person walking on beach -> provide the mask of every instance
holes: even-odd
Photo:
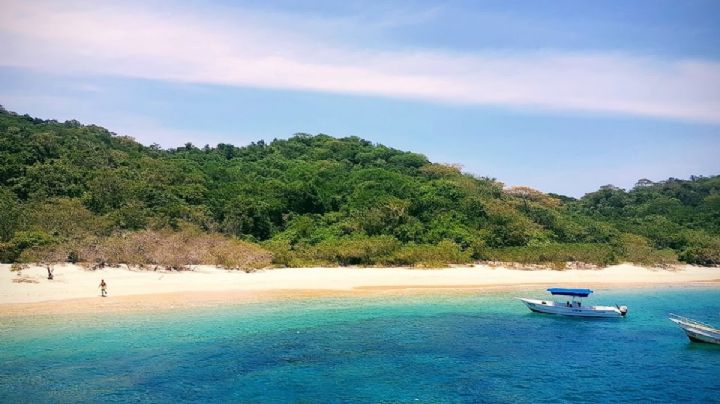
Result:
[[[99,286],[101,290],[101,293],[102,297],[106,297],[107,293],[107,285],[103,278],[102,280],[101,278],[101,282]]]

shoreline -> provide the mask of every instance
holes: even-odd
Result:
[[[47,272],[43,267],[35,266],[25,269],[19,274],[10,271],[10,265],[0,265],[0,318],[45,315],[137,311],[157,311],[241,304],[277,300],[322,297],[350,297],[412,295],[435,293],[468,293],[542,289],[549,286],[566,286],[600,288],[697,287],[720,287],[720,269],[689,266],[673,269],[645,268],[624,264],[602,269],[540,270],[514,269],[481,265],[440,269],[372,268],[343,267],[337,268],[288,268],[264,270],[255,272],[231,271],[205,266],[194,267],[192,271],[161,271],[108,268],[100,270],[87,270],[75,265],[56,265],[55,280],[47,280]],[[101,297],[97,286],[101,278],[108,282],[109,297]]]
[[[341,298],[355,297],[360,298],[423,296],[442,294],[474,294],[537,290],[539,294],[554,283],[528,284],[506,285],[420,286],[415,285],[395,286],[379,286],[359,287],[353,290],[309,289],[294,289],[259,291],[233,290],[214,292],[195,292],[191,291],[153,294],[110,296],[103,298],[99,296],[82,298],[20,303],[8,303],[0,304],[0,319],[39,316],[139,312],[170,312],[179,310],[248,304],[297,299],[330,298],[334,297]],[[720,281],[694,281],[696,282],[676,283],[604,283],[575,285],[570,283],[568,286],[581,286],[597,289],[643,289],[666,288],[716,288],[720,290]]]

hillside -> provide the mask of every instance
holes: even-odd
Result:
[[[225,144],[198,148],[190,143],[174,150],[142,145],[130,138],[116,135],[103,128],[74,121],[58,122],[23,116],[0,110],[0,256],[1,262],[58,261],[88,262],[100,265],[119,263],[162,265],[177,268],[196,263],[209,263],[228,267],[293,266],[325,264],[357,265],[441,265],[482,259],[563,265],[567,260],[604,265],[622,261],[661,266],[679,261],[703,265],[720,265],[720,176],[650,182],[642,179],[630,192],[609,185],[578,200],[521,187],[507,189],[495,179],[471,176],[452,166],[432,163],[423,155],[397,150],[354,137],[298,134],[287,140],[261,141],[241,148]]]

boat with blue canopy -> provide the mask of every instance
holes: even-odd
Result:
[[[628,311],[627,306],[595,306],[582,304],[582,299],[590,296],[593,292],[592,290],[579,288],[550,288],[546,290],[553,296],[567,296],[566,302],[551,300],[543,300],[523,298],[518,298],[532,311],[538,313],[553,314],[578,317],[602,317],[606,318],[621,317],[625,317]]]

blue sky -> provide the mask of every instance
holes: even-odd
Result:
[[[132,136],[142,142],[172,147],[189,142],[200,145],[223,142],[241,145],[260,139],[285,138],[297,132],[355,135],[394,147],[424,153],[433,161],[461,164],[467,172],[494,177],[510,185],[527,185],[546,191],[578,196],[609,183],[628,188],[638,179],[720,174],[720,23],[720,2],[712,1],[397,1],[393,2],[279,1],[214,2],[153,0],[149,2],[27,1],[4,0],[4,11],[0,18],[0,103],[8,109],[45,118],[72,119],[103,125],[115,132]]]

